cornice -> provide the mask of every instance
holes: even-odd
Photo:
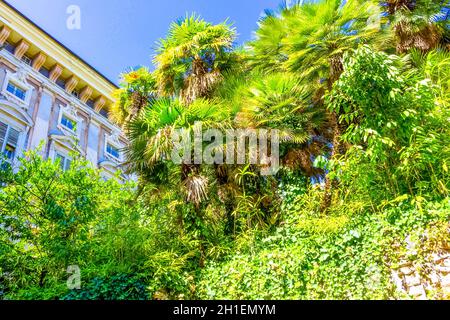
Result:
[[[4,2],[0,0],[0,20],[12,30],[16,32],[27,41],[33,44],[46,54],[54,59],[65,68],[94,88],[109,100],[114,101],[112,93],[117,87],[108,81],[100,74],[80,58],[74,54],[42,30],[37,27],[22,15],[8,5]]]
[[[81,102],[81,101],[69,94],[64,90],[44,76],[35,70],[30,66],[24,63],[16,58],[9,52],[3,49],[0,49],[0,60],[3,60],[17,69],[21,68],[26,71],[29,76],[33,78],[37,81],[42,85],[43,91],[46,91],[53,95],[59,96],[70,104],[78,108],[86,114],[90,116],[92,120],[102,125],[108,129],[112,131],[118,130],[122,132],[120,128],[101,115],[91,108]],[[122,138],[126,140],[125,136]]]

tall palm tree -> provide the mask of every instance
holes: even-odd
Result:
[[[282,151],[281,156],[285,165],[300,168],[308,175],[314,175],[315,171],[312,166],[312,151],[317,145],[312,138],[319,135],[326,121],[324,117],[325,113],[322,106],[313,106],[312,97],[308,87],[301,85],[299,79],[292,74],[284,73],[274,73],[267,75],[263,73],[252,73],[252,80],[247,84],[247,88],[242,93],[242,108],[236,118],[236,124],[241,127],[250,128],[278,129]]]
[[[196,132],[210,128],[227,128],[229,123],[226,107],[213,101],[200,98],[187,105],[178,99],[166,98],[160,98],[155,100],[139,115],[131,121],[128,127],[128,135],[130,142],[126,152],[131,170],[139,174],[143,186],[153,185],[158,191],[168,192],[184,198],[186,202],[194,206],[194,220],[204,225],[205,213],[201,210],[206,207],[210,194],[209,186],[214,183],[205,172],[202,165],[196,164],[183,160],[181,164],[173,161],[174,133],[176,129],[182,129],[192,138]],[[195,224],[199,245],[200,259],[199,263],[203,268],[206,253],[205,249],[206,239],[201,227]],[[192,144],[189,151],[191,156],[194,152]],[[181,214],[178,219],[183,223],[184,219]]]
[[[137,116],[152,99],[156,97],[156,81],[154,76],[147,68],[141,67],[141,68],[122,74],[121,79],[120,88],[116,90],[113,94],[116,99],[116,101],[112,108],[112,117],[115,122],[120,125],[124,125]]]
[[[255,59],[264,66],[263,58],[269,62],[265,67],[272,68],[271,64],[275,63],[281,65],[281,68],[299,76],[305,85],[316,91],[314,99],[317,105],[323,104],[322,97],[326,90],[331,90],[334,82],[338,79],[343,70],[342,60],[343,54],[361,44],[375,39],[379,33],[379,26],[376,22],[380,13],[379,7],[370,1],[352,0],[322,0],[318,2],[300,3],[288,8],[283,8],[279,14],[270,16],[260,23],[261,28],[256,34],[258,38],[252,43],[253,52],[261,54],[263,59]],[[338,116],[334,111],[328,114],[330,131],[322,132],[324,136],[331,138],[333,146],[332,157],[341,152],[340,136],[341,130],[338,120]],[[331,200],[331,186],[332,182],[327,176],[323,209],[329,207]],[[267,36],[272,30],[276,31],[273,41]],[[275,61],[266,59],[266,55],[275,54]]]
[[[377,17],[380,11],[376,5],[369,1],[353,0],[323,0],[316,3],[306,3],[295,7],[293,13],[286,20],[286,25],[289,32],[282,41],[287,54],[286,65],[288,70],[298,73],[308,81],[326,79],[329,89],[339,77],[342,70],[342,59],[343,53],[355,48],[359,44],[368,42],[376,37],[379,31],[379,25],[370,22]]]
[[[177,95],[184,103],[190,103],[199,97],[206,97],[221,78],[224,71],[232,67],[235,56],[232,52],[233,42],[236,36],[235,30],[226,22],[215,25],[205,21],[195,14],[171,24],[167,37],[160,40],[154,60],[157,67],[156,76],[160,93],[165,96]]]
[[[417,49],[426,52],[436,48],[444,40],[443,36],[448,26],[448,16],[450,8],[450,2],[447,0],[384,0],[380,2],[387,15],[387,21],[392,27],[396,41],[396,49],[398,53],[403,53],[407,52],[411,49]]]
[[[210,128],[221,128],[227,126],[227,114],[223,106],[204,99],[198,99],[187,106],[177,99],[161,98],[154,101],[137,117],[129,123],[129,134],[130,144],[126,150],[127,157],[131,170],[138,173],[142,179],[155,184],[159,187],[168,187],[179,189],[179,183],[183,185],[187,201],[198,206],[207,196],[207,179],[199,173],[199,166],[188,163],[177,165],[173,163],[171,157],[174,146],[173,135],[176,129],[184,129],[192,138],[196,131],[200,129],[200,123],[203,130]],[[173,176],[178,177],[173,180]]]
[[[288,19],[295,14],[298,7],[290,7],[284,3],[280,6],[278,10],[266,10],[264,15],[258,22],[258,28],[255,33],[255,40],[248,42],[248,48],[251,54],[249,60],[252,66],[257,68],[262,71],[267,72],[281,71],[285,70],[283,64],[286,60],[288,56],[283,41],[289,33],[289,30],[286,21]]]

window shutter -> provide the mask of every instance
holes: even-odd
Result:
[[[71,160],[70,159],[66,159],[65,170],[66,171],[70,169],[71,164]]]
[[[8,126],[5,124],[1,122],[0,123],[0,154],[3,149],[4,142],[6,137],[6,134]]]
[[[7,141],[7,144],[16,148],[18,145],[18,141],[20,132],[12,128],[10,128]]]
[[[56,160],[59,160],[60,162],[60,167],[64,172],[65,158],[65,157],[59,154],[56,155]]]

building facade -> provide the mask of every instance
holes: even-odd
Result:
[[[122,150],[126,145],[127,141],[121,130],[108,119],[109,108],[115,102],[111,94],[117,87],[92,67],[4,1],[0,1],[0,152],[13,164],[27,150],[39,148],[44,158],[59,160],[63,169],[69,168],[73,155],[80,155],[102,171],[104,178],[112,178],[118,170],[121,170],[124,159]]]

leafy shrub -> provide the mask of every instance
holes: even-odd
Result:
[[[147,300],[150,298],[146,286],[146,281],[141,276],[130,274],[119,274],[108,277],[100,277],[92,279],[87,286],[83,286],[81,290],[73,290],[62,298],[64,300]]]
[[[395,265],[406,251],[406,239],[417,239],[417,247],[423,247],[421,240],[428,230],[437,228],[437,224],[446,226],[449,216],[450,203],[448,199],[441,204],[431,203],[421,210],[413,207],[407,202],[390,205],[380,212],[373,212],[367,209],[363,214],[356,215],[338,231],[316,233],[315,229],[306,230],[302,227],[298,228],[294,223],[279,228],[273,235],[262,237],[251,243],[246,251],[234,254],[224,263],[211,262],[202,273],[199,281],[197,295],[202,299],[386,299],[402,296],[396,290],[391,279],[391,266]],[[296,212],[298,221],[307,218]],[[322,218],[325,222],[329,218]]]

